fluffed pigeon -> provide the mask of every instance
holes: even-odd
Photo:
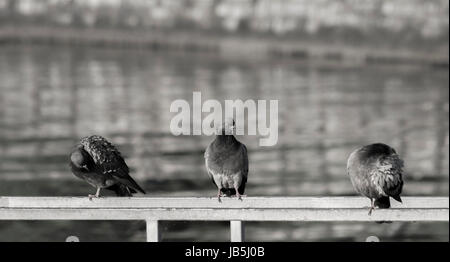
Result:
[[[121,155],[114,145],[101,136],[93,135],[81,139],[75,146],[70,156],[70,165],[72,173],[76,176],[84,180],[97,189],[96,195],[89,195],[89,199],[100,196],[100,190],[103,188],[114,191],[119,196],[130,196],[138,191],[145,194],[145,191],[133,180],[129,174],[129,169]]]
[[[235,128],[235,123],[233,119],[226,119],[220,128],[216,137],[207,148],[204,155],[205,159],[206,169],[212,181],[218,188],[217,196],[220,203],[221,201],[220,197],[222,193],[228,196],[235,195],[242,201],[241,195],[243,195],[248,176],[248,166],[249,166],[246,146],[238,141],[233,135],[233,131]]]
[[[376,143],[361,147],[352,152],[349,157],[347,163],[347,170],[354,188],[358,193],[367,197],[371,200],[371,206],[369,212],[370,216],[376,206],[380,208],[390,208],[390,197],[402,203],[400,196],[402,191],[403,183],[402,174],[403,170],[403,161],[398,155],[394,149],[387,145],[380,143]]]

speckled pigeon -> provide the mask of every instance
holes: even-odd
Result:
[[[249,166],[246,146],[238,141],[233,135],[233,131],[235,128],[235,123],[233,119],[226,119],[219,129],[219,132],[211,143],[207,148],[204,155],[206,167],[208,173],[212,181],[218,188],[217,196],[220,203],[222,193],[228,196],[235,195],[242,201],[241,195],[243,195],[248,176],[248,166]]]
[[[349,157],[347,163],[347,170],[354,188],[358,193],[367,197],[371,200],[371,206],[369,212],[370,216],[375,207],[386,208],[390,208],[390,197],[402,203],[400,196],[403,185],[402,174],[403,162],[399,157],[395,150],[389,146],[381,143],[376,143],[361,147],[352,152]]]
[[[101,136],[93,135],[81,139],[75,146],[70,156],[70,166],[73,174],[78,177],[84,180],[97,189],[96,195],[89,195],[89,199],[100,196],[100,190],[103,188],[114,191],[119,196],[130,196],[138,191],[145,194],[145,191],[133,180],[129,174],[129,169],[121,155],[114,145]]]

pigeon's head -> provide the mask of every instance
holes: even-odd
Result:
[[[231,135],[234,133],[235,127],[235,120],[232,118],[226,118],[224,122],[222,124],[219,129],[221,135]]]

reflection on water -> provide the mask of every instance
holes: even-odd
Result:
[[[204,170],[203,150],[213,138],[205,136],[172,136],[169,131],[170,121],[174,114],[169,112],[170,103],[178,98],[192,101],[192,92],[200,90],[203,99],[279,99],[279,138],[276,147],[258,148],[259,137],[251,136],[238,137],[249,146],[250,167],[248,195],[348,195],[355,194],[345,172],[346,158],[351,151],[360,145],[378,141],[390,144],[405,158],[406,168],[404,195],[448,195],[449,159],[449,138],[448,115],[449,105],[448,72],[444,70],[401,68],[341,68],[305,64],[236,62],[198,55],[169,55],[127,50],[80,49],[65,47],[1,47],[0,52],[0,178],[0,195],[88,195],[93,189],[71,175],[68,169],[67,157],[72,144],[81,137],[90,134],[101,134],[117,144],[126,157],[135,178],[142,183],[151,195],[184,196],[213,196],[215,191]],[[338,224],[321,225],[317,231],[337,232],[346,225]],[[173,239],[185,239],[177,234]]]

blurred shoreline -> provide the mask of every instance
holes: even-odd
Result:
[[[301,62],[308,62],[312,61],[345,65],[401,65],[430,66],[434,68],[448,68],[449,63],[448,54],[448,49],[430,51],[407,47],[397,48],[388,45],[382,46],[352,45],[341,43],[328,43],[323,41],[305,40],[288,37],[282,39],[268,36],[251,34],[214,34],[197,31],[153,30],[143,29],[122,30],[107,28],[84,28],[36,25],[10,25],[0,27],[0,46],[23,44],[42,44],[126,48],[155,51],[184,52],[217,55],[231,59],[251,59],[255,60],[284,59]]]
[[[228,59],[237,59],[267,60],[276,58],[289,59],[296,61],[323,61],[332,63],[360,65],[372,64],[391,65],[418,65],[448,67],[449,61],[449,2],[444,0],[427,1],[417,0],[377,0],[371,1],[349,0],[287,0],[281,1],[259,0],[184,0],[180,1],[80,0],[0,0],[0,44],[37,43],[130,48],[157,51],[178,51],[205,54],[217,54]]]

